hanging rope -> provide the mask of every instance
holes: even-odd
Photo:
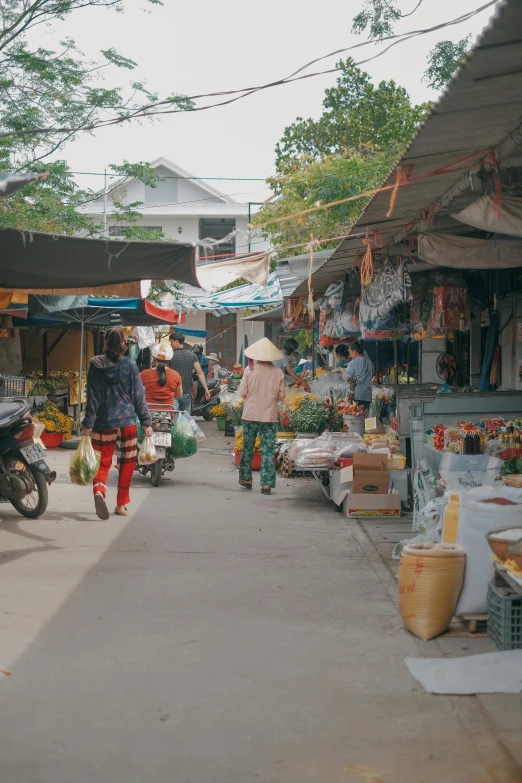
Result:
[[[488,162],[491,167],[493,173],[495,184],[495,194],[494,201],[497,213],[497,218],[500,220],[502,208],[502,187],[499,172],[498,162],[494,150],[490,149],[488,157]]]
[[[315,312],[313,295],[312,282],[314,255],[314,248],[320,247],[321,242],[317,241],[312,233],[310,236],[310,242],[306,249],[308,249],[310,254],[308,278],[308,298],[307,302],[308,316],[311,323],[315,322]]]
[[[371,240],[367,238],[362,240],[363,244],[366,246],[366,250],[362,259],[360,269],[360,278],[362,286],[368,286],[372,280],[374,271],[373,264],[373,260],[371,244]]]

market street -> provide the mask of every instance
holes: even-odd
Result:
[[[493,723],[476,698],[433,697],[411,678],[403,659],[408,655],[442,655],[435,643],[422,644],[404,631],[392,599],[397,585],[359,526],[328,507],[318,487],[309,481],[280,479],[276,492],[269,497],[239,489],[231,456],[218,452],[231,444],[208,423],[206,448],[195,457],[178,461],[174,475],[155,490],[145,478],[134,479],[130,517],[101,522],[95,517],[90,490],[69,483],[67,451],[47,452],[60,474],[50,493],[49,512],[38,522],[21,519],[9,504],[2,506],[0,577],[2,643],[0,661],[2,697],[0,728],[3,783],[164,783],[254,783],[339,783],[354,780],[393,783],[510,783],[521,780],[520,770],[495,736]],[[473,649],[469,639],[458,639],[458,649]],[[115,471],[109,491],[113,507]]]

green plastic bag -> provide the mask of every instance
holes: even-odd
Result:
[[[137,433],[137,437],[138,443],[140,443],[141,444],[145,436],[144,429],[139,421],[138,417],[136,420]]]
[[[189,457],[197,453],[198,448],[198,444],[196,436],[188,420],[183,416],[178,414],[175,418],[173,425],[171,429],[172,441],[171,447],[168,451],[168,455],[175,459]]]

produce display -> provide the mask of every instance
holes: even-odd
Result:
[[[93,481],[99,469],[101,460],[101,454],[93,449],[91,439],[87,436],[82,436],[78,448],[71,454],[69,475],[72,482],[77,485],[85,486]]]
[[[47,401],[39,412],[34,417],[43,424],[45,428],[45,432],[62,434],[67,441],[72,435],[73,420],[59,410],[55,403],[51,401]]]
[[[426,431],[425,436],[425,442],[440,451],[464,455],[474,455],[485,454],[491,456],[499,456],[508,463],[508,467],[503,469],[501,473],[522,473],[522,422],[518,420],[514,422],[507,422],[499,418],[483,419],[479,422],[461,421],[455,426],[437,425]]]

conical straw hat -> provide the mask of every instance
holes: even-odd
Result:
[[[265,337],[248,347],[244,352],[245,356],[253,360],[270,362],[277,361],[283,358],[283,355],[269,339]]]

